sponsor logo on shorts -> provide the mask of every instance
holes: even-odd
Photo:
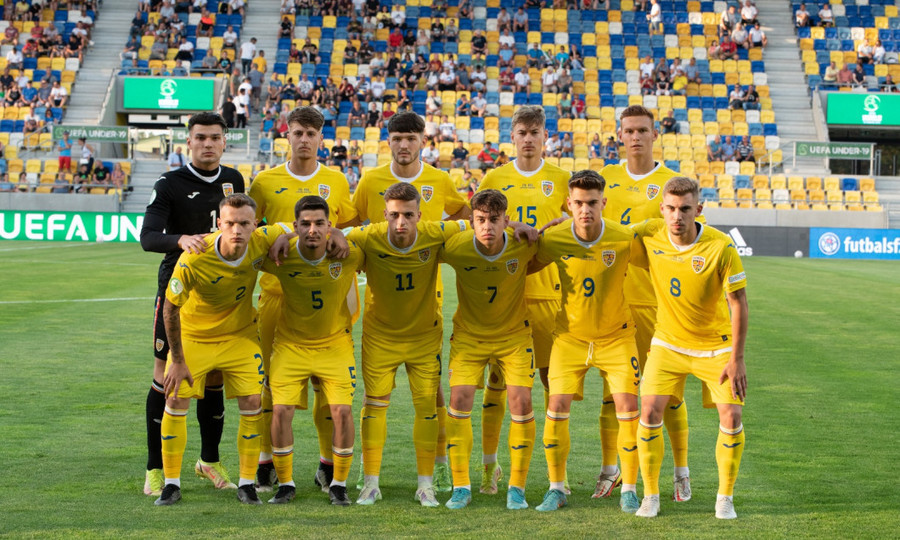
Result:
[[[648,200],[654,199],[658,194],[660,190],[660,186],[655,184],[651,184],[647,186],[646,193]]]
[[[549,198],[553,193],[554,189],[554,185],[552,181],[546,180],[542,180],[541,185],[542,193]]]
[[[328,198],[330,194],[330,186],[325,184],[319,184],[318,186],[318,190],[319,196],[323,198],[324,199],[328,199]]]
[[[232,195],[235,193],[233,184],[231,183],[223,183],[222,187],[224,196],[227,197]]]
[[[616,258],[616,252],[613,250],[603,250],[601,254],[602,256],[602,260],[607,267],[611,267],[614,263]]]
[[[342,271],[342,262],[334,262],[329,265],[329,274],[333,279],[337,279],[341,275]]]
[[[161,339],[156,339],[155,344],[155,348],[157,352],[161,352],[165,345],[165,342]]]
[[[430,259],[431,250],[430,248],[426,248],[418,251],[418,257],[421,262],[426,262]]]
[[[735,283],[742,280],[746,279],[746,275],[745,272],[740,272],[740,273],[729,277],[728,280],[729,283]]]
[[[515,274],[518,268],[519,264],[519,262],[517,258],[516,259],[512,259],[506,262],[506,267],[507,271],[511,274]]]
[[[695,272],[699,274],[703,269],[705,265],[705,258],[701,256],[694,256],[692,259],[692,267]]]
[[[170,289],[174,295],[180,295],[183,291],[183,285],[178,278],[172,278],[170,281]]]
[[[434,194],[434,190],[433,186],[427,185],[423,185],[421,188],[421,193],[422,199],[426,202],[430,202]]]

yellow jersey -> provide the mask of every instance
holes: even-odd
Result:
[[[543,232],[538,242],[537,260],[542,263],[555,262],[558,266],[562,292],[561,308],[557,316],[556,331],[557,335],[570,335],[578,340],[590,342],[608,339],[633,323],[630,311],[624,297],[623,290],[631,254],[634,234],[631,230],[610,220],[603,219],[600,236],[592,242],[584,242],[576,237],[572,220],[569,219]]]
[[[489,171],[479,186],[478,190],[493,189],[500,191],[507,197],[508,203],[507,213],[511,219],[539,229],[554,219],[560,218],[566,209],[566,202],[568,195],[568,183],[571,173],[543,160],[541,167],[535,171],[526,173],[519,170],[515,161]],[[526,287],[526,297],[532,299],[551,299],[558,300],[560,296],[560,286],[556,268],[551,265],[539,272],[528,276]]]
[[[336,337],[351,333],[353,312],[347,302],[348,295],[357,283],[356,272],[362,269],[365,258],[362,252],[357,246],[350,244],[350,254],[344,259],[331,259],[326,256],[315,262],[304,258],[299,249],[300,238],[293,240],[289,255],[278,265],[266,258],[262,270],[278,278],[285,297],[284,308],[281,312],[276,328],[275,339],[305,346],[318,347],[332,343]]]
[[[453,318],[455,333],[461,333],[481,341],[493,341],[507,339],[521,334],[530,335],[531,331],[526,316],[525,293],[527,267],[537,248],[536,244],[529,246],[526,241],[518,242],[513,239],[513,231],[509,228],[504,234],[504,248],[498,255],[487,256],[478,251],[474,231],[467,231],[449,239],[440,253],[440,261],[451,265],[456,272],[456,285],[458,297],[457,310]]]
[[[679,174],[660,163],[646,175],[635,176],[628,172],[625,161],[619,164],[605,166],[600,172],[606,181],[605,195],[608,200],[602,214],[604,218],[626,226],[637,224],[649,219],[662,217],[660,206],[662,199],[662,190],[666,182]],[[650,280],[649,272],[645,269],[633,267],[626,278],[625,285],[625,296],[629,305],[656,306],[656,300]]]
[[[166,292],[166,299],[180,307],[182,335],[194,341],[209,342],[221,341],[241,335],[256,335],[256,313],[252,300],[258,272],[262,267],[269,248],[275,239],[286,231],[282,225],[258,228],[251,236],[245,253],[239,260],[227,261],[220,255],[219,248],[220,231],[205,237],[206,251],[196,254],[182,253],[175,267]]]
[[[367,302],[363,320],[363,331],[389,338],[410,339],[421,339],[432,333],[439,334],[442,330],[442,318],[437,296],[435,292],[438,264],[438,252],[445,241],[455,234],[467,228],[466,221],[418,222],[417,235],[411,247],[401,249],[394,246],[388,236],[388,222],[383,222],[355,228],[347,234],[348,241],[354,242],[365,254],[366,261],[367,289],[372,299],[371,303]]]
[[[349,184],[342,173],[318,164],[315,172],[308,176],[298,176],[289,170],[286,162],[276,167],[261,171],[250,186],[249,194],[257,204],[256,221],[266,220],[270,224],[278,222],[291,223],[295,221],[294,207],[303,196],[316,195],[326,200],[329,206],[329,217],[334,227],[354,219],[357,214],[350,201]],[[263,291],[274,294],[280,294],[278,280],[270,275],[263,275],[260,281]]]
[[[746,276],[738,253],[731,239],[725,234],[707,225],[698,223],[699,232],[694,244],[683,248],[677,247],[671,242],[666,224],[663,219],[654,219],[637,225],[633,229],[640,241],[636,245],[633,264],[649,268],[656,296],[659,301],[654,338],[679,348],[702,351],[718,350],[731,346],[731,326],[729,310],[724,294],[746,287]]]
[[[376,224],[385,221],[384,212],[385,208],[384,193],[387,188],[396,183],[407,182],[414,186],[421,195],[420,208],[422,221],[438,221],[457,212],[466,205],[466,201],[458,191],[447,173],[422,162],[420,173],[413,179],[403,179],[396,176],[391,168],[392,161],[384,165],[370,170],[363,175],[353,195],[352,202],[361,220]]]

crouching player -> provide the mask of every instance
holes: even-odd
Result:
[[[164,487],[155,505],[171,505],[180,500],[180,474],[187,436],[186,416],[191,398],[203,398],[204,378],[211,370],[219,370],[224,374],[226,396],[237,397],[240,415],[237,439],[240,467],[240,477],[237,496],[244,504],[260,504],[254,484],[259,449],[260,391],[264,375],[256,328],[256,312],[251,301],[258,273],[269,248],[269,239],[281,234],[282,229],[276,226],[254,234],[256,227],[254,200],[244,194],[235,194],[223,199],[219,206],[218,232],[206,237],[204,252],[193,254],[185,252],[180,257],[168,286],[164,311],[166,331],[170,344],[170,354],[164,387],[167,398],[161,429]]]
[[[682,400],[681,390],[688,374],[692,374],[707,384],[719,414],[719,433],[716,445],[716,457],[719,473],[718,495],[715,510],[717,519],[736,519],[732,498],[745,441],[741,417],[747,384],[744,350],[748,321],[748,309],[745,290],[746,278],[737,250],[728,236],[713,228],[695,221],[702,209],[697,181],[683,177],[674,177],[664,185],[661,207],[663,219],[652,219],[633,227],[640,243],[635,246],[634,264],[649,268],[654,289],[659,304],[657,323],[641,385],[642,404],[638,448],[645,495],[637,515],[641,517],[656,517],[659,511],[659,475],[664,449],[662,430],[663,413],[670,399]]]
[[[524,491],[534,444],[535,426],[531,395],[534,378],[534,357],[531,327],[526,315],[525,290],[527,267],[536,250],[536,244],[514,241],[507,210],[507,198],[499,191],[490,189],[478,192],[471,201],[473,230],[460,233],[447,241],[441,253],[441,260],[455,268],[459,303],[454,319],[454,331],[451,340],[450,376],[451,396],[447,427],[448,451],[454,486],[452,497],[445,505],[452,509],[465,508],[471,501],[469,465],[473,444],[471,414],[475,390],[483,381],[484,368],[489,363],[499,367],[507,386],[511,424],[509,432],[510,476],[507,497],[507,509],[527,509]],[[537,236],[531,228],[531,241]]]
[[[279,484],[278,492],[268,502],[276,504],[289,503],[295,496],[295,486],[292,475],[293,455],[293,438],[292,423],[295,407],[305,408],[305,389],[311,376],[318,377],[320,388],[326,395],[334,425],[332,445],[333,478],[328,489],[332,504],[343,506],[351,504],[345,487],[353,457],[354,429],[351,407],[356,383],[355,364],[351,331],[353,314],[347,302],[348,293],[356,286],[356,272],[361,268],[364,257],[359,249],[351,244],[349,256],[338,261],[327,256],[326,243],[331,228],[328,203],[319,196],[305,196],[296,203],[294,229],[298,236],[280,266],[267,259],[262,270],[276,276],[284,292],[285,302],[276,329],[268,379],[274,406],[272,423],[273,461]]]
[[[536,510],[553,511],[567,504],[564,484],[570,447],[569,417],[572,400],[582,400],[585,374],[592,367],[598,368],[610,385],[619,424],[617,444],[622,467],[623,483],[620,505],[623,511],[633,513],[639,508],[636,490],[638,463],[636,440],[638,413],[637,395],[640,373],[634,336],[635,327],[623,293],[623,287],[632,249],[633,232],[623,226],[601,217],[606,201],[604,197],[605,179],[593,170],[581,170],[569,179],[568,213],[573,217],[544,232],[540,240],[537,255],[528,271],[535,271],[554,261],[558,266],[562,292],[562,308],[557,317],[555,337],[550,357],[549,374],[550,395],[543,437],[551,487]]]

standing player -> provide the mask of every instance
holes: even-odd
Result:
[[[191,151],[191,162],[185,166],[162,174],[156,183],[146,210],[140,237],[142,249],[166,254],[159,268],[154,324],[154,361],[153,382],[147,397],[146,414],[148,458],[144,492],[148,495],[159,495],[163,487],[163,466],[160,442],[160,428],[166,401],[162,383],[169,347],[162,314],[166,289],[177,260],[183,251],[194,254],[203,252],[206,248],[204,236],[216,229],[220,201],[232,194],[245,192],[243,176],[235,170],[219,164],[225,148],[226,123],[220,114],[205,112],[196,114],[189,119],[187,144]],[[201,456],[194,469],[197,474],[210,479],[217,488],[234,488],[219,457],[218,448],[224,423],[224,401],[221,375],[214,371],[206,379],[205,397],[197,401],[197,415],[201,433]]]
[[[180,500],[180,473],[187,435],[186,416],[191,398],[203,398],[203,380],[211,370],[223,372],[228,397],[237,397],[240,414],[237,442],[240,461],[240,477],[237,495],[242,504],[260,504],[254,485],[256,463],[259,451],[260,390],[264,374],[255,321],[256,313],[252,303],[252,291],[269,247],[268,238],[277,233],[253,234],[256,227],[254,202],[245,194],[236,194],[225,198],[220,205],[219,232],[205,238],[205,249],[198,253],[185,253],[180,256],[167,290],[164,311],[165,326],[170,345],[170,360],[165,377],[166,407],[161,426],[162,451],[165,485],[155,505],[171,505]]]
[[[355,292],[357,270],[361,270],[364,259],[359,249],[351,246],[349,256],[341,260],[327,258],[326,239],[330,229],[329,206],[323,197],[306,195],[296,203],[294,229],[299,236],[280,265],[267,261],[263,269],[277,277],[282,286],[284,305],[277,324],[268,378],[274,408],[272,435],[274,464],[279,483],[278,491],[270,503],[286,503],[293,499],[295,491],[292,473],[294,439],[291,424],[296,406],[306,406],[304,389],[310,377],[317,377],[321,393],[327,395],[334,431],[330,460],[333,464],[333,476],[328,489],[332,504],[344,506],[351,504],[345,487],[353,455],[354,429],[351,408],[356,381],[352,338],[350,334],[353,315],[347,301],[348,293]]]
[[[350,203],[349,185],[343,173],[328,168],[318,162],[316,153],[322,137],[323,115],[312,107],[297,107],[288,114],[288,138],[292,151],[290,160],[279,166],[259,172],[248,193],[257,203],[257,220],[270,223],[295,221],[294,206],[301,197],[313,195],[330,201],[329,221],[343,227],[356,221],[356,211]],[[262,291],[258,304],[261,347],[267,374],[275,331],[283,306],[283,296],[278,279],[270,275],[263,275],[260,280]],[[333,428],[328,403],[320,398],[320,392],[315,392],[313,408],[314,421],[319,437],[320,452],[319,467],[313,480],[327,493],[333,477],[332,444]],[[271,491],[275,478],[269,433],[272,411],[271,395],[268,385],[263,386],[263,421],[260,463],[257,478],[260,491]]]
[[[744,351],[748,322],[748,309],[746,295],[746,276],[736,249],[728,236],[695,220],[702,210],[697,182],[684,177],[674,177],[663,188],[662,212],[665,220],[654,219],[633,227],[641,243],[633,260],[635,265],[649,267],[653,285],[659,304],[658,318],[641,386],[642,404],[638,446],[645,495],[637,515],[641,517],[656,517],[660,508],[658,483],[664,447],[661,437],[663,412],[671,401],[682,402],[685,376],[692,374],[705,382],[718,409],[720,426],[716,447],[716,457],[719,473],[719,486],[715,509],[717,519],[736,519],[732,497],[744,447],[745,437],[741,420],[747,384]]]
[[[364,405],[361,414],[361,432],[363,456],[364,485],[356,503],[370,506],[380,499],[379,477],[387,429],[387,412],[398,366],[406,365],[414,410],[413,433],[418,475],[418,488],[414,497],[425,507],[439,506],[432,486],[438,427],[436,407],[436,397],[441,375],[442,318],[435,290],[438,276],[438,250],[449,237],[466,228],[466,222],[420,222],[419,192],[412,184],[400,182],[388,187],[384,193],[386,221],[351,230],[347,238],[359,246],[366,256],[367,289],[372,295],[363,315],[362,352],[362,370],[365,389]]]
[[[388,123],[388,141],[392,156],[391,162],[366,172],[363,176],[353,196],[353,202],[360,220],[378,223],[385,219],[385,207],[384,194],[386,189],[397,182],[408,183],[420,192],[420,209],[423,221],[467,219],[471,214],[465,198],[458,192],[448,173],[421,161],[420,155],[424,142],[425,122],[420,116],[412,112],[397,112]],[[446,452],[445,427],[446,410],[441,386],[439,384],[437,402],[438,426],[438,439],[434,478],[437,491],[449,491],[451,487]],[[440,277],[437,282],[437,294],[440,304],[443,288]],[[367,292],[366,299],[371,298]]]
[[[604,166],[600,173],[607,182],[606,193],[609,200],[602,213],[605,219],[628,227],[647,219],[660,217],[661,187],[678,173],[653,160],[653,145],[658,136],[652,111],[636,104],[627,108],[620,114],[619,139],[625,146],[625,163]],[[628,271],[625,282],[625,296],[637,329],[635,336],[640,367],[644,367],[656,319],[656,301],[647,269],[632,266]],[[619,427],[616,407],[608,389],[610,385],[606,381],[600,416],[602,466],[593,497],[598,498],[609,497],[615,487],[623,481],[617,462],[617,435]],[[672,403],[666,411],[664,418],[673,451],[675,465],[674,498],[677,502],[690,500],[690,482],[687,461],[688,420],[686,407],[679,403]]]
[[[569,182],[568,210],[572,218],[544,232],[540,240],[534,269],[555,261],[559,269],[562,292],[562,308],[557,319],[556,334],[550,361],[550,399],[544,430],[543,439],[551,487],[537,511],[552,511],[566,505],[565,480],[570,447],[569,416],[572,400],[582,400],[585,373],[595,366],[606,375],[616,407],[617,418],[621,425],[617,442],[625,479],[620,504],[623,511],[634,513],[640,505],[635,491],[638,472],[638,457],[635,451],[638,414],[637,394],[640,375],[634,338],[635,329],[623,292],[633,236],[631,230],[600,216],[606,201],[603,195],[606,180],[593,170],[575,172]]]
[[[510,221],[507,211],[507,200],[499,190],[481,190],[471,200],[473,230],[453,236],[441,251],[441,260],[456,269],[456,285],[459,302],[453,321],[454,329],[451,341],[450,375],[451,401],[448,413],[448,443],[454,488],[452,497],[445,505],[451,509],[465,508],[471,501],[469,465],[473,443],[471,415],[475,389],[483,383],[485,366],[489,363],[497,366],[506,382],[512,423],[509,430],[510,476],[506,508],[513,510],[528,508],[524,491],[535,439],[535,426],[531,395],[534,375],[534,358],[530,324],[525,307],[526,272],[537,246],[515,242],[506,230]]]
[[[513,114],[511,139],[516,146],[517,156],[515,161],[488,172],[478,189],[497,189],[506,196],[509,205],[507,212],[511,219],[539,229],[562,215],[565,208],[570,172],[542,160],[542,149],[547,138],[546,119],[541,106],[522,106]],[[525,290],[527,314],[533,334],[535,365],[538,369],[544,389],[545,407],[549,397],[547,376],[555,322],[560,306],[559,280],[556,268],[552,265],[538,273],[528,276]],[[500,371],[492,365],[483,397],[482,442],[484,466],[480,491],[484,493],[497,493],[502,472],[496,461],[496,456],[505,409],[505,386]]]

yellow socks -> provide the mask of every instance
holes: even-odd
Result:
[[[438,424],[438,431],[435,452],[435,463],[447,463],[446,434],[446,420],[447,412],[445,406],[436,407],[436,412]]]
[[[482,410],[482,454],[488,456],[496,456],[499,446],[501,430],[506,410],[507,396],[506,390],[493,388],[489,384],[484,388]]]
[[[280,448],[272,447],[273,463],[278,479],[279,485],[285,485],[294,486],[292,475],[293,451],[293,446]]]
[[[473,436],[471,422],[471,411],[458,411],[448,406],[447,431],[448,453],[453,479],[454,488],[470,488],[469,465],[473,444]]]
[[[187,433],[186,422],[187,409],[172,409],[166,406],[161,425],[161,445],[164,476],[167,481],[180,479],[183,456],[186,446]]]
[[[256,478],[256,474],[260,450],[260,435],[258,426],[262,417],[262,408],[253,410],[240,410],[240,417],[237,438],[237,443],[239,458],[239,476],[241,480],[247,480],[252,481]]]
[[[334,466],[333,471],[333,483],[337,485],[346,485],[346,481],[348,477],[353,457],[353,448],[342,448],[332,447],[332,457]]]
[[[386,416],[389,402],[366,397],[361,413],[361,432],[364,474],[368,476],[379,476],[382,459],[382,454],[386,439]]]
[[[618,437],[619,424],[616,416],[615,405],[614,401],[611,395],[606,395],[606,385],[604,382],[604,393],[599,420],[600,427],[601,447],[602,456],[601,465],[605,467],[609,466],[613,467],[617,467]]]
[[[688,468],[688,448],[689,432],[687,406],[683,400],[679,405],[668,405],[664,412],[663,420],[669,439],[675,467],[684,468]]]
[[[531,459],[535,437],[535,425],[534,414],[531,412],[526,415],[511,415],[511,422],[509,434],[510,466],[510,473],[509,486],[524,489]]]
[[[617,413],[617,419],[619,423],[619,428],[617,438],[617,442],[619,450],[618,454],[621,464],[621,472],[623,484],[630,487],[636,485],[638,476],[639,460],[637,442],[636,443],[639,419],[640,415],[639,411],[630,411],[632,412]]]
[[[645,496],[659,494],[659,477],[664,451],[664,441],[662,437],[663,424],[648,426],[641,421],[637,430],[637,442],[641,475],[643,480]]]
[[[554,483],[564,483],[566,476],[566,469],[567,459],[570,449],[569,413],[561,412],[547,411],[543,435],[543,442],[551,487],[554,488]]]
[[[325,398],[324,392],[320,389],[314,387],[313,413],[313,417],[318,439],[320,460],[326,463],[330,460],[332,445],[334,426],[331,416],[330,406]]]
[[[412,398],[414,408],[413,441],[416,454],[418,476],[433,476],[437,440],[439,428],[436,411],[435,398],[433,394],[424,394],[418,395],[414,394]],[[368,458],[364,458],[365,465]]]
[[[263,385],[261,395],[262,416],[259,423],[260,443],[260,462],[266,462],[271,460],[272,447],[271,432],[271,427],[273,412],[273,405],[271,391],[268,385],[268,380]]]
[[[739,469],[745,442],[745,435],[742,424],[734,429],[729,429],[720,425],[720,428],[716,444],[716,461],[718,466],[719,478],[718,495],[732,496]]]

